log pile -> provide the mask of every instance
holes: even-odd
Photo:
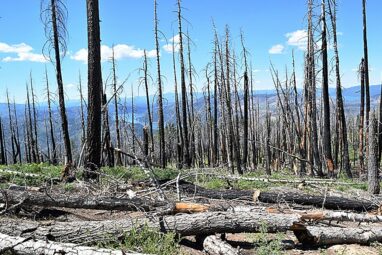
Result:
[[[228,240],[224,239],[224,234],[253,233],[290,233],[295,236],[295,243],[310,247],[327,246],[339,244],[354,244],[367,245],[373,242],[382,242],[382,216],[378,215],[379,204],[376,199],[370,201],[348,197],[311,195],[307,193],[228,189],[224,190],[208,189],[179,179],[175,182],[159,181],[153,188],[158,189],[162,183],[166,183],[166,200],[163,201],[154,196],[139,196],[135,194],[145,193],[140,191],[129,197],[126,192],[116,195],[97,195],[89,192],[85,195],[67,193],[49,192],[44,188],[7,189],[0,192],[0,208],[2,209],[0,219],[0,253],[7,251],[17,254],[52,254],[59,252],[66,254],[141,254],[134,252],[96,248],[91,246],[105,241],[118,242],[126,234],[146,227],[155,232],[174,233],[180,237],[194,236],[206,254],[242,254],[242,249]],[[20,210],[30,210],[35,207],[42,208],[55,208],[62,210],[76,209],[85,210],[97,210],[127,212],[142,212],[137,216],[128,216],[114,220],[77,220],[65,222],[56,219],[38,220],[15,217]],[[171,194],[175,197],[183,197],[183,202],[171,198]],[[199,199],[204,199],[202,204]]]

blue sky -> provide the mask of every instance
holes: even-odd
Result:
[[[295,50],[297,72],[301,83],[302,76],[304,37],[306,5],[305,0],[263,0],[183,0],[184,14],[184,30],[188,30],[193,41],[192,49],[192,60],[198,75],[195,83],[199,90],[205,85],[203,70],[211,58],[213,34],[211,22],[213,18],[219,32],[223,34],[225,25],[229,25],[234,46],[240,55],[240,30],[244,32],[247,48],[251,53],[256,89],[272,89],[273,85],[269,70],[270,61],[281,70],[291,66],[291,52]],[[5,101],[5,92],[8,87],[10,95],[20,102],[25,101],[25,85],[29,80],[29,73],[31,72],[39,101],[44,101],[44,68],[48,68],[51,85],[55,90],[56,86],[53,65],[49,62],[45,62],[41,54],[45,39],[43,25],[40,19],[40,0],[3,0],[0,12],[0,102]],[[113,44],[116,45],[118,79],[122,81],[129,77],[123,95],[130,93],[131,84],[136,90],[135,95],[143,95],[143,91],[138,88],[139,69],[142,64],[142,52],[145,48],[151,56],[155,55],[152,51],[155,47],[153,33],[153,0],[100,0],[101,36],[105,61],[102,62],[103,75],[105,79],[110,71],[110,64],[107,60]],[[362,33],[362,15],[361,0],[338,0],[338,24],[341,64],[341,73],[344,88],[358,84],[356,69],[363,54]],[[82,74],[84,86],[86,84],[87,66],[85,62],[87,42],[86,19],[86,0],[64,0],[68,10],[68,52],[63,61],[63,76],[67,98],[78,98],[77,86],[79,70]],[[379,84],[382,76],[382,56],[379,12],[382,8],[382,0],[368,0],[368,34],[371,84]],[[169,41],[177,30],[176,15],[176,0],[158,0],[159,28]],[[173,91],[173,78],[170,53],[165,50],[166,40],[162,35],[161,46],[162,69],[164,76],[164,92]],[[150,73],[156,78],[155,59],[150,57]],[[151,94],[156,92],[155,84],[151,84]]]

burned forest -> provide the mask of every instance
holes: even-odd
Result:
[[[17,7],[18,1],[6,0],[4,13],[0,8],[0,92],[0,254],[212,254],[371,254],[382,254],[382,199],[381,195],[382,109],[381,60],[378,32],[378,8],[382,8],[378,0],[338,0],[258,1],[209,2],[180,0],[124,1],[88,0],[84,1],[44,0],[31,1],[21,11],[27,24],[9,26],[9,13]],[[284,44],[269,45],[278,40],[285,40]],[[283,8],[294,14],[286,16]]]

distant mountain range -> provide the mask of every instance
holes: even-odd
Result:
[[[79,154],[81,147],[80,143],[81,137],[80,104],[80,100],[66,100],[66,108],[68,119],[69,131],[73,147],[73,152]],[[136,131],[138,136],[140,136],[143,126],[147,124],[147,116],[146,97],[142,96],[134,97],[134,107]],[[345,109],[348,114],[357,114],[359,110],[360,85],[343,89],[343,95],[345,103]],[[41,102],[37,104],[38,133],[40,146],[45,150],[46,140],[46,130],[45,126],[47,119],[47,102]],[[259,102],[261,111],[265,110],[265,102],[269,102],[271,111],[275,107],[277,100],[276,90],[259,90],[255,91],[255,101]],[[164,115],[166,123],[175,121],[175,97],[174,93],[166,93],[164,96]],[[131,98],[120,98],[120,120],[125,119],[126,122],[131,122]],[[6,103],[0,103],[0,115],[3,121],[5,136],[9,140],[9,128],[8,109]],[[56,138],[60,141],[61,134],[60,129],[60,116],[57,103],[53,105],[53,118]],[[370,89],[371,104],[372,108],[377,106],[379,102],[381,85],[372,85]],[[205,108],[204,105],[205,100],[202,92],[196,92],[194,95],[194,106],[196,112],[203,112]],[[20,127],[21,137],[23,137],[24,116],[25,104],[16,104],[17,117]],[[114,101],[109,106],[109,116],[112,136],[114,136]],[[153,125],[156,130],[157,126],[157,109],[155,105],[152,107],[153,119]],[[329,93],[334,103],[336,94],[335,88],[330,88]],[[151,95],[150,100],[151,105],[156,98]],[[317,98],[320,99],[320,90],[318,90]],[[319,101],[316,107],[320,107]],[[302,94],[301,88],[298,93]]]
[[[355,87],[343,88],[342,93],[347,111],[353,111],[358,109],[360,99],[360,86],[353,86]],[[146,96],[136,96],[134,100],[135,121],[138,123],[143,124],[147,123],[147,117]],[[164,93],[164,107],[165,117],[167,121],[174,119],[175,116],[174,111],[174,107],[175,97],[174,93]],[[255,90],[255,98],[259,100],[260,104],[264,103],[267,99],[272,104],[277,100],[275,88],[268,90]],[[80,105],[80,100],[67,100],[66,102],[67,112],[69,119],[75,121],[79,119]],[[371,105],[375,106],[379,101],[381,85],[371,85],[370,90]],[[203,109],[204,100],[202,92],[196,92],[194,95],[194,99],[195,107],[198,108]],[[38,105],[39,120],[44,120],[47,110],[47,102],[40,102]],[[131,98],[121,98],[119,103],[124,104],[126,101],[126,114],[131,116]],[[8,114],[7,103],[0,103],[0,113],[3,118],[7,119]],[[16,104],[16,109],[19,116],[23,118],[25,106],[24,104]],[[336,95],[336,88],[329,88],[329,94],[332,99],[335,99]],[[54,115],[56,120],[59,120],[58,104],[54,106]],[[114,115],[114,110],[113,101],[109,106],[109,113],[111,117]],[[157,111],[154,106],[153,117],[155,122],[157,118],[156,113]],[[150,101],[151,105],[155,99],[154,96],[151,96]],[[319,98],[321,90],[319,88],[317,98]],[[302,93],[301,88],[298,93]],[[120,115],[123,112],[121,108]]]

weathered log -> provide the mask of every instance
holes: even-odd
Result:
[[[330,245],[339,244],[369,244],[373,242],[382,242],[382,227],[366,227],[348,228],[320,226],[307,226],[294,231],[294,232],[299,241],[305,245],[316,246]]]
[[[237,255],[241,254],[239,249],[234,249],[231,245],[224,241],[219,237],[215,235],[211,235],[211,236],[206,237],[204,241],[203,242],[203,246],[204,250],[207,254],[214,255]]]
[[[350,182],[341,182],[337,180],[333,179],[275,179],[264,177],[247,177],[231,175],[219,175],[212,173],[208,173],[205,175],[210,175],[215,177],[216,178],[226,180],[231,180],[235,181],[239,180],[248,181],[259,181],[267,183],[272,183],[293,184],[315,184],[336,185],[342,185],[346,186],[359,185],[362,183]]]
[[[86,255],[138,255],[142,253],[134,253],[123,251],[84,246],[80,246],[76,244],[66,243],[59,243],[50,241],[34,240],[30,238],[16,237],[3,234],[0,233],[0,254],[7,254],[6,252],[13,254],[27,255],[44,254],[46,255],[53,254],[79,255],[77,254]]]
[[[4,218],[0,219],[0,233],[25,237],[32,237],[38,239],[75,243],[93,243],[99,240],[104,240],[109,238],[113,240],[117,239],[125,232],[145,226],[158,231],[165,232],[174,232],[182,236],[197,235],[209,235],[217,233],[259,232],[263,226],[267,226],[267,231],[271,233],[288,231],[297,223],[301,221],[301,216],[297,215],[289,215],[262,213],[241,213],[219,212],[206,212],[208,213],[186,214],[180,214],[173,216],[167,216],[148,218],[127,219],[114,221],[95,221],[73,222],[37,222],[18,219],[14,219]]]
[[[213,199],[226,199],[231,200],[236,199],[253,201],[255,195],[255,197],[258,201],[266,203],[284,203],[282,202],[293,203],[303,205],[310,205],[321,208],[322,207],[333,210],[351,210],[359,212],[374,210],[379,209],[378,205],[370,201],[360,200],[334,196],[318,196],[305,193],[281,192],[260,192],[260,194],[255,194],[255,190],[239,190],[235,189],[225,190],[219,190],[207,189],[185,181],[180,181],[179,186],[181,192],[191,195],[205,197]]]
[[[147,211],[154,210],[156,207],[168,205],[164,202],[154,201],[137,197],[131,198],[102,197],[70,195],[56,194],[51,194],[39,192],[29,192],[27,191],[23,192],[14,190],[6,190],[0,194],[0,203],[15,204],[22,202],[23,205],[33,206],[54,207],[81,208],[86,209],[111,210],[137,211],[138,210]]]
[[[266,208],[261,211],[271,213],[298,214],[301,215],[301,220],[325,221],[349,222],[368,223],[378,223],[382,222],[382,216],[373,214],[365,214],[348,212],[340,211],[307,211],[284,209],[270,208]],[[247,206],[232,207],[229,211],[236,212],[258,212],[261,210],[259,207]]]

